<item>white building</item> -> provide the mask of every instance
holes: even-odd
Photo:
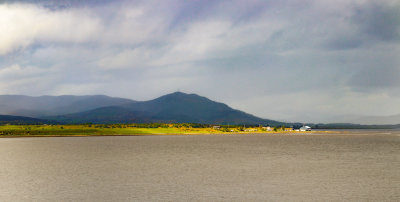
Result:
[[[311,127],[307,126],[304,126],[299,129],[301,131],[311,131]]]

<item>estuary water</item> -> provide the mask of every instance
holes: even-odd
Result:
[[[11,138],[0,138],[0,201],[400,201],[400,131],[343,132],[339,134],[285,135],[235,135],[147,136],[77,137]]]

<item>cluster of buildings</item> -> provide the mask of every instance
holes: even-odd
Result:
[[[303,126],[298,129],[295,129],[295,130],[291,127],[287,127],[276,128],[268,126],[264,127],[262,127],[261,126],[261,131],[280,131],[290,132],[291,131],[311,131],[311,127],[307,126]],[[259,130],[260,130],[260,128],[258,127],[251,127],[249,128],[243,128],[242,131],[249,132],[255,132]],[[221,126],[220,126],[216,125],[218,126],[213,126],[213,130],[214,129],[218,130],[221,129]],[[235,129],[230,129],[231,132],[235,132]]]

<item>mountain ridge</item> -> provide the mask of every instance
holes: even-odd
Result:
[[[286,123],[268,119],[264,119],[230,107],[224,103],[213,101],[206,97],[191,93],[175,92],[147,101],[137,101],[124,98],[112,97],[104,95],[93,95],[77,96],[73,95],[51,96],[40,96],[10,95],[0,95],[0,114],[12,116],[20,116],[22,121],[31,118],[37,118],[44,123],[49,119],[58,123],[134,123],[147,123],[160,122],[171,123],[175,122],[180,123],[187,123],[230,124],[234,125],[245,124],[258,125],[258,124],[275,126],[276,125],[284,125],[288,126],[301,125],[303,123]],[[379,124],[367,125],[363,125],[349,122],[345,124],[309,124],[321,127],[333,128],[337,127],[348,128],[369,128],[377,126]],[[395,120],[392,125],[397,127],[399,125]],[[397,118],[400,115],[389,116]]]
[[[14,95],[0,95],[0,114],[17,116],[36,117],[48,116],[64,114],[85,111],[101,107],[116,105],[126,104],[131,103],[136,101],[128,99],[122,98],[118,98],[102,95],[88,95],[78,96],[72,95],[50,96],[36,96]]]
[[[29,117],[20,116],[4,115],[0,115],[0,124],[13,124],[17,125],[34,124],[55,124],[59,122],[54,121],[50,121],[48,120],[35,118]]]
[[[134,120],[137,122],[156,122],[181,123],[185,122],[196,123],[219,124],[260,124],[277,125],[283,123],[276,121],[267,119],[263,119],[241,111],[234,109],[223,103],[213,101],[205,97],[194,94],[188,94],[180,92],[175,92],[147,101],[139,101],[117,106],[115,106],[111,112],[109,107],[103,107],[87,111],[43,118],[73,123],[91,122],[94,123],[119,122],[124,123],[128,120]],[[108,116],[104,116],[104,114],[108,114]]]

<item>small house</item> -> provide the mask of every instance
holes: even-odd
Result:
[[[217,129],[215,130],[222,128],[219,126],[213,126],[213,129]]]

